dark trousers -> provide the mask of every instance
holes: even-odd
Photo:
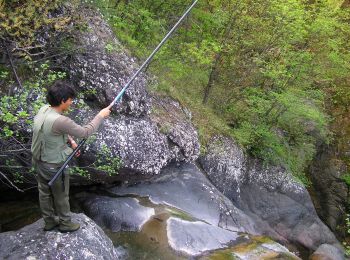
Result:
[[[51,187],[47,184],[49,182],[60,167],[54,164],[51,164],[38,161],[34,161],[33,165],[37,174],[38,187],[39,191],[39,199],[41,211],[45,222],[50,223],[57,221],[55,216],[59,216],[59,222],[63,223],[71,221],[70,211],[69,196],[69,176],[66,172],[61,175],[54,183]]]

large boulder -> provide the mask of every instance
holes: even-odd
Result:
[[[140,176],[141,174],[148,175],[158,174],[163,167],[173,161],[195,161],[199,155],[199,144],[197,131],[193,126],[187,110],[181,107],[179,103],[171,99],[149,94],[147,88],[148,83],[156,84],[156,79],[149,77],[142,72],[125,92],[120,101],[113,108],[114,113],[104,123],[104,127],[96,134],[96,140],[87,145],[88,152],[78,162],[80,166],[86,166],[90,173],[98,173],[97,169],[92,169],[98,153],[108,147],[111,157],[121,159],[122,165],[120,172],[131,172]],[[80,109],[71,115],[80,123],[87,123],[99,109],[108,105],[113,100],[139,67],[138,62],[121,45],[99,11],[88,7],[80,7],[81,21],[87,27],[83,30],[73,30],[70,36],[79,50],[70,55],[57,58],[56,62],[65,68],[83,98],[79,101]],[[119,178],[103,179],[108,182]],[[102,178],[94,176],[95,181]]]
[[[107,149],[110,158],[119,158],[121,162],[120,172],[122,173],[119,179],[126,179],[124,173],[131,174],[138,174],[139,178],[143,178],[139,174],[149,175],[158,174],[162,168],[171,162],[176,161],[193,161],[197,159],[199,155],[199,144],[198,135],[190,120],[185,117],[185,112],[177,102],[169,98],[165,99],[161,99],[164,106],[176,107],[177,109],[172,108],[167,114],[167,119],[161,120],[159,114],[149,116],[136,117],[112,114],[109,118],[105,120],[92,142],[88,142],[85,147],[85,152],[78,161],[80,166],[92,166],[98,159],[98,154]],[[87,122],[92,119],[95,113],[91,110],[86,108],[82,108],[71,116],[82,124]],[[92,179],[97,180],[106,175],[102,175],[92,169],[91,173],[96,173]],[[169,128],[169,132],[164,132],[162,124],[166,124]],[[109,181],[105,177],[104,181]],[[171,122],[168,118],[172,118]]]
[[[199,219],[208,223],[211,225],[234,231],[246,232],[252,234],[260,234],[260,228],[252,220],[252,219],[236,207],[211,184],[194,164],[190,163],[182,163],[178,165],[173,164],[163,169],[160,176],[155,176],[145,182],[136,185],[116,187],[108,190],[111,194],[118,196],[123,196],[132,194],[142,197],[148,197],[152,203],[170,206],[181,210],[185,212],[195,219]]]
[[[147,117],[138,118],[130,117],[121,116],[117,117],[112,117],[105,120],[103,127],[97,132],[95,141],[87,145],[87,149],[91,156],[95,155],[105,147],[107,147],[110,151],[110,156],[120,158],[122,162],[122,167],[124,171],[139,172],[145,174],[157,174],[171,159],[168,145],[166,137],[162,134],[159,131],[155,124]],[[91,158],[89,162],[89,163],[95,159]]]
[[[338,244],[337,240],[333,234],[325,224],[318,218],[309,195],[304,186],[293,178],[287,171],[280,167],[265,166],[261,161],[245,156],[239,146],[229,138],[216,136],[212,139],[207,148],[207,153],[200,160],[202,167],[208,175],[208,177],[219,190],[232,201],[234,205],[251,217],[263,229],[263,233],[272,237],[280,241],[288,241],[302,245],[315,251],[319,245],[326,243],[331,244]]]
[[[13,231],[0,233],[0,259],[7,259],[81,259],[125,259],[126,257],[123,252],[118,252],[113,245],[111,240],[107,237],[100,227],[83,214],[73,214],[73,220],[79,223],[81,227],[78,231],[71,233],[61,233],[55,230],[48,232],[43,231],[44,223],[42,219],[17,231]]]
[[[179,161],[194,161],[198,158],[200,151],[200,146],[196,129],[193,126],[191,122],[192,117],[190,111],[183,107],[176,101],[168,97],[161,97],[153,93],[152,98],[152,110],[150,116],[151,120],[156,123],[158,128],[167,138],[172,160]]]
[[[74,40],[75,44],[79,47],[79,51],[59,61],[68,69],[71,79],[77,84],[79,92],[82,92],[89,103],[96,107],[105,107],[114,99],[131,77],[137,70],[139,66],[136,60],[129,55],[116,38],[113,32],[99,11],[94,9],[82,6],[80,10],[81,22],[87,27],[83,30],[74,30],[71,36]],[[150,100],[146,90],[147,78],[142,72],[130,86],[122,97],[122,101],[112,108],[113,110],[124,114],[135,116],[140,116],[149,113],[150,107]]]
[[[136,183],[126,182],[122,186],[107,188],[103,187],[80,193],[75,196],[85,213],[97,222],[102,227],[107,228],[106,232],[116,239],[117,243],[126,247],[131,258],[135,259],[146,258],[141,249],[151,250],[154,258],[179,259],[202,256],[214,251],[236,245],[243,245],[247,252],[243,254],[239,248],[233,250],[244,259],[244,255],[270,255],[273,251],[275,255],[288,256],[292,259],[299,259],[277,243],[272,241],[256,248],[252,249],[256,239],[250,235],[242,233],[261,234],[260,227],[255,224],[250,217],[237,208],[211,184],[194,164],[188,163],[178,163],[165,167],[159,175],[154,176],[146,181],[140,181]],[[119,231],[127,231],[119,235]]]
[[[90,193],[81,193],[76,196],[81,202],[82,208],[88,216],[92,218],[100,227],[107,228],[113,232],[124,231],[140,231],[143,225],[149,220],[151,216],[155,215],[155,210],[152,208],[142,206],[136,198],[116,198],[105,196],[89,194]]]

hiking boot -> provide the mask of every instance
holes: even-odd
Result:
[[[57,221],[52,220],[54,221],[45,221],[44,231],[50,231],[56,228],[59,224],[59,222]]]
[[[60,232],[64,233],[67,232],[73,232],[79,229],[80,228],[80,224],[69,221],[65,222],[61,222],[59,225],[59,228],[58,228]]]

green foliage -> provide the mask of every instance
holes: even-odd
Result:
[[[343,175],[342,178],[349,187],[350,187],[350,173],[347,173]]]
[[[17,88],[14,94],[8,94],[2,93],[0,100],[0,138],[1,142],[0,151],[2,158],[6,158],[5,163],[0,163],[0,169],[10,174],[11,177],[15,183],[23,183],[26,178],[24,172],[30,172],[30,149],[29,151],[31,136],[30,129],[33,123],[33,118],[39,109],[45,102],[46,86],[51,85],[55,80],[64,78],[66,73],[50,70],[48,62],[27,68],[32,75],[22,82],[23,88]],[[11,88],[14,83],[9,81]]]
[[[330,136],[328,128],[329,120],[325,113],[324,105],[328,87],[333,86],[340,77],[344,77],[349,70],[349,66],[341,62],[345,57],[345,53],[339,52],[333,53],[335,49],[342,50],[343,39],[350,35],[349,27],[344,24],[338,19],[342,14],[330,6],[320,1],[314,4],[306,4],[300,1],[273,1],[257,1],[252,5],[243,6],[240,12],[245,14],[237,16],[236,24],[244,26],[246,30],[242,33],[239,25],[233,34],[240,36],[235,39],[234,43],[238,48],[231,48],[229,55],[224,55],[222,59],[223,63],[229,62],[230,70],[225,66],[219,68],[221,75],[211,95],[211,102],[217,110],[222,112],[227,120],[233,127],[233,135],[246,147],[248,152],[271,163],[283,165],[298,176],[304,172],[305,167],[315,154],[316,142],[329,142]],[[344,30],[339,32],[340,27]]]
[[[50,85],[56,80],[65,78],[66,74],[63,72],[56,72],[49,69],[49,65],[47,62],[32,68],[35,72],[34,76],[23,82],[23,89],[19,89],[14,95],[3,95],[0,99],[0,125],[4,130],[0,135],[3,138],[8,138],[14,135],[19,137],[23,131],[19,126],[23,123],[32,125],[33,121],[33,117],[40,108],[45,102],[45,98],[46,86]]]
[[[58,8],[64,1],[62,0],[32,0],[21,2],[16,1],[0,0],[0,38],[8,42],[15,43],[15,47],[12,51],[16,54],[27,59],[31,59],[31,50],[42,47],[37,41],[38,32],[43,28],[52,28],[52,31],[46,30],[49,32],[56,31],[54,32],[62,31],[70,21],[70,16],[60,16],[48,15]]]
[[[112,52],[114,50],[114,46],[112,44],[108,43],[108,45],[107,43],[105,47],[107,51],[108,52]]]
[[[95,163],[96,165],[96,169],[106,172],[110,176],[118,174],[118,169],[122,166],[122,162],[120,158],[116,156],[114,156],[108,146],[104,144],[98,152],[97,155],[97,160]]]
[[[151,87],[152,91],[160,92],[173,97],[191,109],[203,146],[213,134],[219,133],[233,136],[244,146],[247,152],[262,159],[266,162],[282,165],[292,172],[306,184],[307,180],[303,174],[309,162],[314,156],[317,142],[330,142],[329,119],[325,104],[330,100],[338,104],[348,104],[348,85],[350,65],[349,46],[350,29],[348,8],[340,9],[339,3],[324,0],[313,2],[294,0],[283,0],[233,1],[218,0],[199,3],[187,19],[157,55],[149,70],[158,77],[158,84]],[[188,6],[188,2],[180,0],[170,2],[141,0],[116,2],[106,0],[93,2],[100,8],[120,39],[140,58],[146,57]],[[201,105],[201,100],[209,85],[208,102]]]
[[[82,167],[74,166],[70,168],[70,174],[75,174],[89,179],[90,177],[90,176],[87,170]]]
[[[117,175],[119,170],[122,165],[122,161],[118,156],[114,156],[110,149],[109,149],[107,145],[103,144],[96,154],[96,160],[91,164],[87,166],[83,167],[79,167],[75,166],[71,168],[71,172],[78,175],[85,177],[90,178],[90,176],[88,170],[92,168],[103,172],[109,175],[110,176]],[[92,143],[96,141],[96,137],[95,135],[88,139],[88,143]]]
[[[282,165],[298,175],[302,173],[305,166],[313,157],[315,150],[315,144],[317,140],[328,141],[327,118],[320,108],[305,97],[305,93],[298,90],[292,89],[279,93],[270,92],[266,93],[262,90],[249,88],[242,94],[244,94],[239,101],[229,104],[226,108],[227,117],[233,122],[234,126],[232,130],[233,134],[240,143],[243,144],[250,153],[273,164]],[[309,98],[312,95],[307,93]]]
[[[8,77],[9,73],[8,71],[2,70],[0,72],[0,78],[2,79],[6,79]]]

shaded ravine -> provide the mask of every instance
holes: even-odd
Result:
[[[5,232],[10,231],[17,230],[36,221],[41,218],[41,214],[39,205],[38,196],[37,192],[27,192],[25,195],[17,192],[7,191],[5,196],[1,196],[0,203],[0,232]]]

